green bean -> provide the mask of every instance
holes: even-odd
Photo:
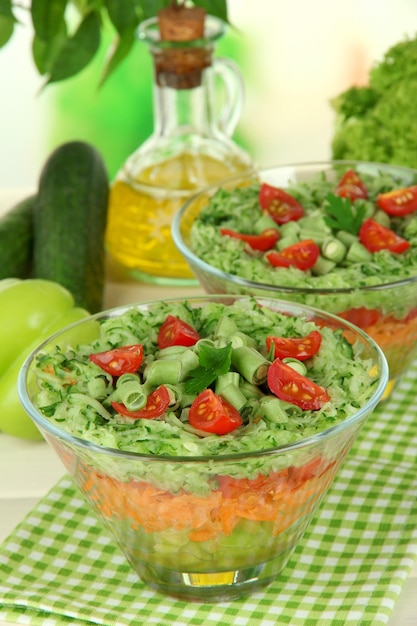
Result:
[[[380,210],[379,210],[374,214],[373,218],[375,221],[387,228],[391,228],[391,221],[389,215],[384,211]]]
[[[170,384],[175,385],[180,381],[182,368],[182,364],[180,360],[155,360],[146,367],[143,373],[146,383],[151,386],[156,387],[162,384]]]
[[[352,243],[353,243],[359,240],[358,239],[356,235],[350,232],[342,230],[341,230],[337,232],[337,237],[345,246],[350,247]]]
[[[345,256],[347,251],[347,247],[343,242],[338,239],[331,237],[327,237],[321,246],[321,254],[327,259],[334,262],[336,264],[341,262]]]
[[[227,315],[223,315],[219,320],[215,332],[215,336],[220,337],[225,337],[227,338],[238,330],[236,323]]]
[[[357,240],[351,244],[346,256],[346,260],[350,262],[366,262],[372,260],[372,253],[368,251],[366,247],[364,246]]]
[[[117,379],[114,395],[117,400],[124,404],[128,410],[133,411],[141,409],[146,405],[147,395],[139,378],[137,375],[132,373],[133,374],[123,374]]]
[[[295,235],[290,235],[283,237],[277,241],[276,246],[277,249],[281,251],[282,250],[298,242],[299,238]]]
[[[181,366],[180,381],[183,381],[189,372],[198,367],[199,361],[197,354],[191,349],[187,349],[181,354],[179,359]]]
[[[320,255],[315,263],[311,269],[312,273],[317,276],[322,276],[330,272],[336,266],[335,262],[325,258]]]
[[[230,384],[224,387],[223,387],[219,395],[220,395],[230,404],[239,411],[241,410],[246,403],[246,398],[238,386],[234,384]]]
[[[215,387],[215,393],[220,394],[224,388],[231,384],[238,386],[240,381],[240,376],[238,372],[230,371],[226,373],[218,376],[216,380]]]
[[[230,340],[233,349],[243,346],[249,346],[255,348],[257,344],[253,338],[246,334],[238,331],[234,333],[230,336]]]
[[[281,401],[277,397],[268,395],[263,398],[259,401],[259,412],[268,420],[272,422],[279,423],[284,423],[288,422],[288,416],[283,407]]]
[[[254,224],[254,234],[261,234],[264,230],[269,229],[273,229],[277,230],[277,224],[270,216],[265,210],[259,219],[258,218]]]
[[[184,346],[179,346],[173,345],[175,346],[170,346],[166,348],[159,350],[157,359],[176,359],[180,358],[182,354],[188,350],[188,348]]]
[[[295,221],[290,221],[281,225],[280,226],[280,231],[282,238],[290,237],[294,237],[298,240],[298,234],[300,229],[299,224]]]
[[[183,392],[179,385],[173,385],[165,383],[164,382],[164,386],[168,391],[170,397],[169,408],[172,410],[174,410],[181,406],[182,406],[183,396]]]
[[[254,384],[263,384],[267,378],[267,374],[270,362],[266,359],[256,350],[249,346],[242,346],[232,350],[232,363],[235,368],[245,379]]]
[[[298,359],[291,357],[286,357],[281,360],[288,365],[298,373],[304,376],[307,374],[307,368],[305,364],[301,361]]]
[[[257,399],[264,396],[264,394],[260,388],[260,387],[251,383],[246,380],[241,380],[239,386],[241,392],[245,395],[246,399]]]

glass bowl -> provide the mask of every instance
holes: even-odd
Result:
[[[175,216],[172,227],[174,242],[187,261],[205,291],[211,293],[250,294],[293,301],[311,306],[342,316],[358,326],[377,341],[384,351],[389,364],[390,378],[385,397],[389,397],[397,382],[416,355],[417,335],[417,211],[404,217],[390,217],[385,214],[382,219],[390,222],[395,231],[404,219],[412,224],[407,227],[413,242],[407,254],[395,254],[398,263],[384,276],[380,264],[374,259],[385,256],[385,252],[362,256],[363,246],[357,259],[349,259],[350,271],[340,270],[345,261],[329,270],[333,262],[323,258],[321,253],[316,267],[307,271],[290,268],[274,268],[265,259],[266,252],[254,252],[244,242],[220,235],[220,226],[229,227],[228,218],[233,215],[236,230],[240,229],[240,221],[247,232],[257,220],[261,209],[257,201],[244,199],[249,210],[255,210],[252,221],[239,199],[232,207],[223,204],[223,198],[217,195],[216,216],[201,227],[200,212],[205,210],[212,197],[220,190],[230,193],[239,188],[251,186],[256,190],[264,183],[290,191],[298,189],[298,199],[309,212],[313,207],[318,211],[302,226],[303,239],[316,237],[320,248],[330,238],[321,218],[325,195],[321,181],[326,181],[334,195],[337,183],[347,170],[354,170],[367,182],[375,196],[378,191],[388,191],[393,178],[399,188],[417,184],[417,172],[411,169],[383,164],[354,161],[331,161],[277,166],[238,175],[207,188],[189,200]],[[281,236],[274,248],[283,248],[292,236],[288,224],[278,226]],[[373,211],[370,193],[365,203],[367,215]],[[314,195],[305,195],[305,189],[315,184]],[[330,239],[338,232],[333,229]],[[289,224],[303,224],[302,220]],[[350,244],[345,241],[345,252]],[[272,222],[267,227],[278,225]]]
[[[224,295],[159,302],[143,303],[106,311],[64,329],[40,345],[27,359],[19,374],[18,388],[23,407],[60,458],[93,511],[105,525],[143,582],[162,593],[191,600],[214,601],[242,596],[273,581],[284,568],[368,416],[381,399],[388,380],[388,368],[382,351],[371,338],[348,322],[315,309],[283,301]],[[304,361],[310,376],[326,378],[331,401],[310,412],[278,397],[270,398],[263,383],[252,396],[252,387],[240,376],[248,406],[261,400],[266,412],[257,407],[255,416],[227,434],[209,434],[196,431],[176,417],[131,420],[117,416],[117,423],[107,419],[103,399],[97,411],[97,398],[109,397],[102,370],[89,362],[89,354],[97,351],[102,331],[111,337],[106,346],[143,344],[146,355],[156,346],[156,331],[144,320],[152,318],[159,326],[168,312],[210,316],[219,305],[226,310],[226,319],[234,306],[243,307],[240,319],[253,330],[252,338],[263,337],[265,320],[274,312],[292,328],[318,328],[323,338],[318,354]],[[332,359],[319,355],[325,344],[327,353],[336,335],[341,352],[331,349]],[[53,413],[66,395],[67,427],[62,413]],[[75,358],[80,353],[95,373],[84,375],[87,366]],[[80,377],[86,380],[84,394],[75,386]],[[139,371],[142,378],[150,379],[142,364]],[[217,337],[226,337],[228,331],[221,332],[216,324]],[[327,420],[320,428],[316,425],[318,418]],[[200,330],[202,344],[207,339]],[[116,382],[111,374],[110,386]]]

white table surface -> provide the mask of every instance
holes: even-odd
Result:
[[[35,505],[56,483],[66,472],[54,452],[42,441],[35,442],[19,439],[0,433],[0,542],[2,542],[14,528]],[[203,292],[197,287],[162,287],[128,281],[113,267],[109,267],[110,279],[106,286],[104,307],[108,308],[129,303],[168,297],[198,295]],[[417,626],[417,564],[416,562],[409,577],[405,582],[389,622],[387,626]],[[0,214],[12,206],[21,193],[15,190],[0,193]],[[11,623],[0,621],[0,626],[11,626]]]

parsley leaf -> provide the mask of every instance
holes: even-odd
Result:
[[[230,369],[231,364],[232,344],[227,344],[226,346],[218,348],[218,347],[202,344],[200,347],[198,355],[199,359],[199,366],[189,373],[189,378],[185,383],[185,389],[186,393],[199,393],[215,381],[218,376],[227,373]]]
[[[357,235],[365,217],[366,209],[365,205],[360,203],[353,203],[347,198],[341,197],[332,193],[328,193],[325,199],[325,203],[323,207],[326,213],[324,220],[327,226],[335,230],[342,230]]]

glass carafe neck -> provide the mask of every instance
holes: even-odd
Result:
[[[178,89],[166,86],[162,86],[155,82],[154,89],[154,133],[163,137],[175,137],[181,135],[210,135],[213,131],[212,99],[209,87],[209,81],[202,77],[199,85],[188,89]]]

